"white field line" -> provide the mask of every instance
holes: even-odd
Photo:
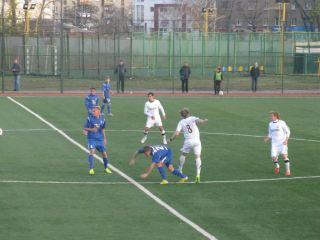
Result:
[[[137,182],[129,176],[117,168],[110,164],[110,168],[135,186],[161,206],[168,210],[168,211],[181,220],[190,226],[201,234],[207,238],[211,240],[217,240],[217,238],[210,233],[205,230],[198,225],[187,218],[181,214],[176,210],[155,195],[139,183]],[[56,127],[52,124],[43,118],[38,114],[34,112],[22,104],[14,99],[10,97],[6,97],[10,100],[25,110],[56,131],[66,139],[73,144],[81,149],[88,154],[88,150],[83,146],[79,143],[70,137],[61,130]],[[95,157],[101,162],[103,162],[102,158],[96,155]]]
[[[201,132],[201,134],[208,135],[213,135],[232,136],[246,137],[257,138],[263,138],[266,136],[254,135],[245,134],[229,133],[223,133]],[[51,131],[56,129],[47,129],[43,128],[45,129],[3,129],[4,132],[27,132],[46,131]],[[142,132],[142,130],[119,129],[118,129],[107,129],[108,132]],[[294,138],[290,138],[290,140],[298,141],[315,142],[320,143],[320,140],[312,139]],[[78,131],[80,132],[83,129],[61,129],[61,131],[67,132]],[[148,131],[151,132],[159,132],[157,131]],[[168,132],[168,133],[173,131],[165,131]]]
[[[59,184],[64,185],[62,184],[79,185],[128,185],[133,183],[131,182],[84,182],[56,181],[41,181],[35,180],[31,181],[19,180],[0,180],[0,183],[11,183],[32,184]],[[201,184],[217,184],[222,183],[220,184],[231,183],[240,183],[257,182],[278,181],[306,180],[315,179],[316,179],[320,178],[320,176],[301,176],[297,177],[276,178],[264,179],[254,179],[232,180],[218,180],[206,181],[202,181]],[[159,182],[136,182],[142,185],[150,185],[155,184],[159,185]],[[195,182],[186,182],[182,184],[195,184]],[[182,183],[176,182],[171,182],[168,184],[180,184]]]

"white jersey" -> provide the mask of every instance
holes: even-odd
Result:
[[[148,116],[149,119],[151,117],[160,118],[160,114],[159,111],[161,111],[161,113],[164,117],[165,113],[164,109],[163,107],[160,102],[160,101],[155,99],[153,102],[147,101],[145,104],[144,110],[144,114]]]
[[[279,144],[284,142],[286,138],[289,138],[290,136],[290,130],[289,128],[285,122],[281,120],[280,120],[273,122],[272,120],[269,124],[268,131],[268,137],[271,138],[273,144]]]
[[[190,116],[190,117],[183,119],[179,122],[177,126],[176,131],[179,131],[183,130],[185,139],[200,140],[200,135],[199,130],[197,126],[196,122],[199,118],[198,117]]]

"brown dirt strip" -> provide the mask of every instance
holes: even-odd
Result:
[[[233,92],[225,93],[224,96],[233,97],[309,97],[311,96],[316,97],[320,97],[320,91],[294,91],[290,92],[286,92],[282,94],[281,92],[254,92],[256,93],[248,92]],[[35,91],[23,91],[19,92],[8,92],[0,93],[0,96],[44,96],[53,97],[51,96],[57,97],[62,96],[60,97],[69,96],[86,96],[89,92],[79,92],[67,91],[63,93],[57,92]],[[161,91],[155,92],[157,96],[172,96],[176,97],[187,96],[196,96],[219,97],[224,97],[222,96],[214,95],[210,92],[190,92],[187,94],[167,92]],[[146,96],[147,91],[138,91],[136,92],[114,93],[110,96]]]

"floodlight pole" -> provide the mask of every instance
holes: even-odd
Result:
[[[281,28],[281,64],[281,75],[282,83],[281,92],[283,95],[284,89],[283,89],[284,87],[284,54],[285,48],[284,41],[285,35],[284,37],[285,29],[286,13],[286,3],[288,2],[287,0],[283,0],[282,3],[282,11]]]
[[[4,69],[5,53],[5,44],[4,40],[5,42],[4,33],[4,5],[5,1],[3,0],[2,1],[2,7],[1,11],[2,15],[2,30],[1,39],[2,37],[1,46],[1,64],[2,80],[2,93],[4,93]]]
[[[63,48],[63,4],[62,6],[63,1],[61,0],[60,1],[60,93],[63,93],[63,76],[62,78],[63,70],[63,51],[64,53]]]

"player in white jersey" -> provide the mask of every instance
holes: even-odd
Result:
[[[289,176],[291,175],[290,168],[290,162],[288,156],[288,140],[290,136],[290,130],[286,123],[282,120],[280,120],[280,114],[277,112],[272,111],[271,113],[270,111],[270,117],[271,121],[268,126],[268,134],[264,139],[265,143],[266,142],[270,139],[271,139],[271,157],[275,167],[274,171],[277,175],[280,171],[280,166],[278,162],[278,156],[281,154],[284,160],[285,164],[286,171],[285,172],[285,176]]]
[[[156,126],[160,128],[159,129],[162,135],[163,140],[163,144],[167,144],[167,142],[165,132],[160,114],[161,111],[161,114],[164,121],[166,119],[166,115],[164,109],[159,100],[155,99],[154,94],[153,92],[150,92],[146,95],[148,96],[148,100],[145,104],[144,109],[144,113],[147,117],[147,119],[144,130],[144,135],[142,139],[141,138],[141,143],[144,143],[147,139],[150,127]]]
[[[186,157],[191,150],[193,151],[195,157],[196,165],[196,177],[195,182],[200,183],[201,164],[202,164],[201,158],[202,144],[201,146],[200,135],[199,130],[197,126],[199,124],[208,122],[208,119],[201,119],[194,116],[190,116],[189,109],[183,108],[180,112],[182,119],[178,124],[176,130],[172,136],[169,140],[169,142],[173,141],[179,135],[182,130],[184,134],[184,142],[183,147],[179,150],[181,151],[180,160],[179,171],[182,172],[183,166],[186,160]]]

